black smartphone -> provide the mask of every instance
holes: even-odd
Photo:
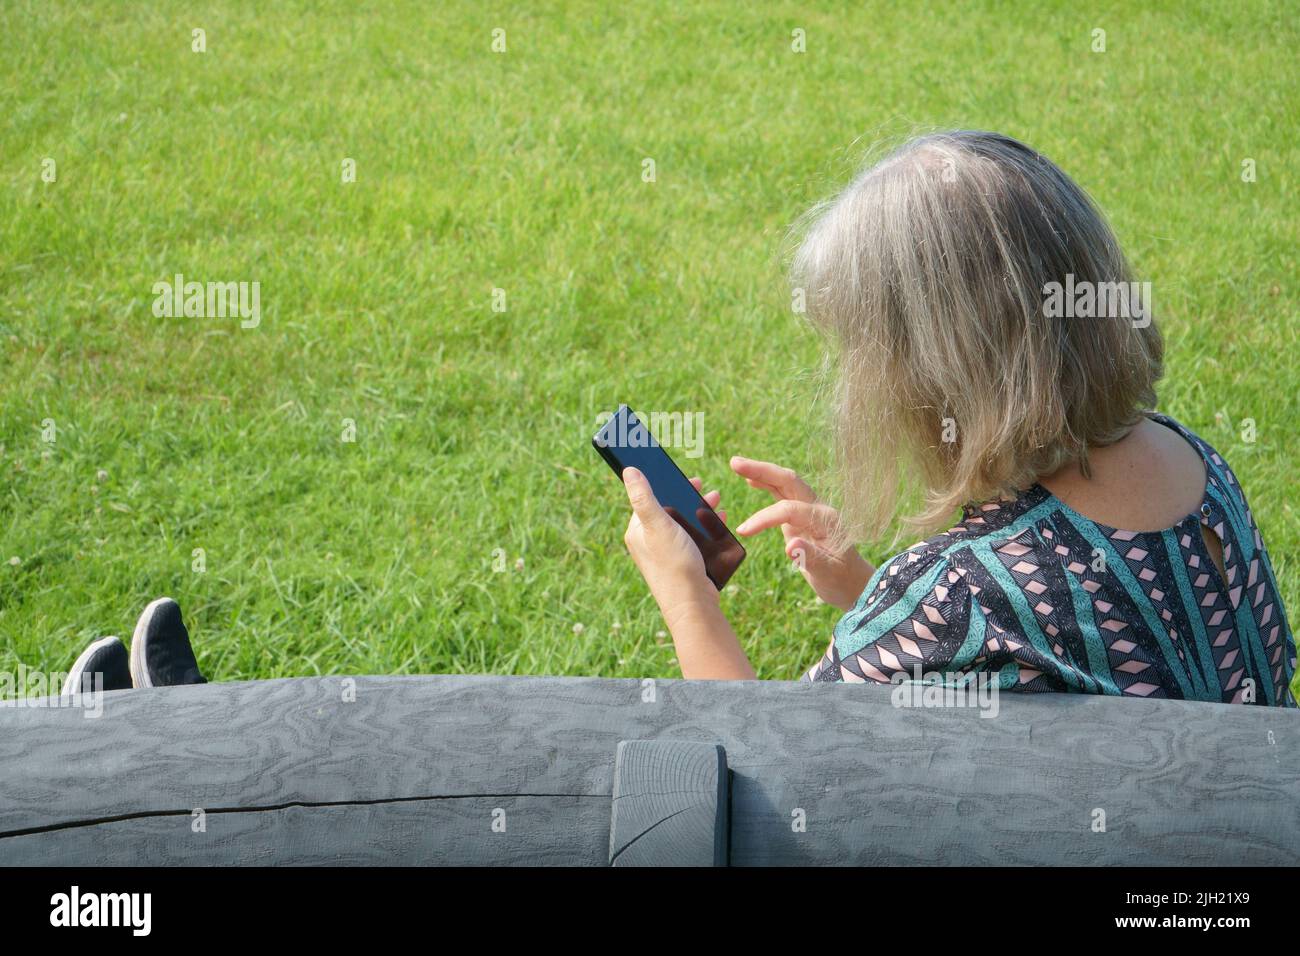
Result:
[[[625,403],[610,418],[593,437],[593,445],[620,478],[625,467],[635,467],[645,475],[659,503],[686,531],[700,550],[708,577],[720,591],[747,555],[744,548],[654,437],[647,424],[642,422]]]

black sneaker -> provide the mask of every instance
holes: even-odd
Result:
[[[130,675],[135,687],[140,688],[207,683],[198,668],[187,630],[182,620],[180,608],[172,599],[163,597],[150,603],[140,617],[133,635],[130,652]]]
[[[129,689],[133,686],[129,669],[127,649],[115,635],[92,642],[76,660],[66,678],[61,692],[61,696],[70,696],[102,690],[118,690]],[[96,675],[100,675],[100,681],[96,681]]]

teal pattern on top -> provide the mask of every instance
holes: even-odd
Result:
[[[1076,512],[1038,483],[1016,498],[967,507],[958,526],[914,546],[879,567],[853,609],[837,623],[830,649],[804,677],[812,681],[887,682],[902,679],[954,681],[965,675],[997,675],[999,687],[1028,692],[1067,692],[1297,706],[1290,688],[1297,652],[1267,551],[1235,475],[1215,450],[1176,420],[1152,412],[1151,419],[1179,432],[1197,451],[1206,466],[1206,488],[1199,509],[1168,529],[1138,533],[1104,526]],[[1221,575],[1202,537],[1202,525],[1222,542],[1224,571]]]

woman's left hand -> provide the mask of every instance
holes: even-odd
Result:
[[[659,504],[645,476],[635,468],[626,468],[623,475],[633,513],[623,540],[658,604],[674,642],[683,676],[693,679],[753,679],[756,675],[732,628],[722,613],[718,591],[707,576],[700,550],[685,529]],[[714,491],[702,496],[710,508],[718,508],[721,494]],[[690,479],[697,492],[702,487],[699,477]],[[718,511],[718,517],[725,519],[725,513]]]
[[[699,549],[683,527],[659,504],[645,476],[637,468],[624,469],[623,478],[633,511],[624,538],[625,545],[666,617],[673,608],[684,602],[696,601],[703,597],[716,601],[717,591],[705,573],[704,563]],[[716,509],[720,502],[720,492],[712,491],[703,496],[709,507]],[[703,485],[700,478],[691,478],[691,482],[698,492]],[[725,522],[725,511],[718,514]]]

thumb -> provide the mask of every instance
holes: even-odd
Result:
[[[655,496],[651,487],[644,474],[634,467],[626,467],[623,472],[623,479],[633,511],[645,527],[651,527],[658,523],[665,515]]]

